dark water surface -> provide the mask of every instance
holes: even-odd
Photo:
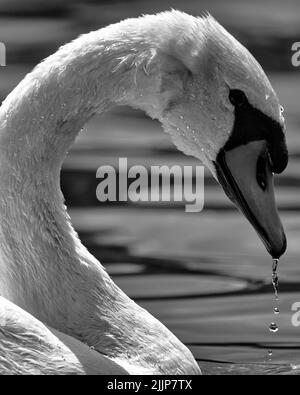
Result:
[[[273,320],[274,294],[270,278],[272,271],[272,263],[251,228],[238,212],[215,212],[209,211],[190,216],[178,210],[148,210],[132,208],[82,209],[71,209],[73,223],[81,230],[82,240],[96,256],[100,258],[115,281],[125,292],[164,323],[191,349],[205,374],[299,374],[300,357],[299,328],[292,326],[292,305],[300,299],[300,283],[299,257],[292,254],[282,259],[279,271],[281,280],[278,324],[281,330],[276,334],[269,333],[268,326]],[[284,218],[292,245],[296,234],[293,229],[296,217],[287,213]],[[272,361],[269,361],[268,352],[271,348],[273,352]]]
[[[0,0],[0,40],[7,45],[7,67],[0,69],[0,94],[3,99],[35,64],[56,50],[58,46],[83,33],[125,18],[177,7],[198,16],[207,9],[253,52],[268,73],[286,111],[287,139],[291,156],[290,164],[284,175],[276,179],[278,203],[288,238],[288,252],[279,262],[280,292],[280,314],[277,320],[280,330],[274,335],[267,329],[273,320],[274,294],[271,282],[272,262],[255,233],[240,213],[236,211],[208,173],[205,185],[205,210],[201,213],[185,214],[183,204],[130,204],[100,205],[96,198],[96,170],[101,165],[117,165],[119,157],[127,157],[130,165],[200,165],[197,161],[177,152],[167,135],[163,134],[158,124],[139,113],[126,109],[120,109],[105,117],[93,120],[79,138],[65,164],[62,176],[62,185],[74,224],[86,246],[103,263],[118,285],[130,296],[147,309],[173,331],[193,352],[205,374],[281,374],[300,374],[300,328],[292,325],[292,306],[300,300],[300,88],[299,69],[292,68],[291,59],[291,44],[300,40],[299,1],[259,0],[250,1],[232,0],[226,2],[215,0],[152,0],[96,2],[66,0],[49,2],[36,0]],[[268,355],[269,349],[273,351],[272,361]]]

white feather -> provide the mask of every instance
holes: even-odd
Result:
[[[84,247],[72,227],[64,206],[59,184],[59,173],[66,154],[81,128],[96,113],[102,113],[114,105],[127,104],[144,110],[151,116],[160,120],[180,150],[200,158],[213,172],[212,163],[218,151],[225,143],[233,124],[233,109],[228,102],[228,83],[234,87],[242,86],[247,90],[250,100],[262,110],[276,118],[279,105],[276,96],[262,70],[251,55],[211,17],[196,18],[177,11],[129,20],[83,36],[62,48],[35,68],[6,99],[0,110],[0,254],[0,293],[24,311],[0,299],[0,372],[26,373],[36,371],[43,373],[63,372],[86,373],[85,365],[94,372],[106,372],[117,360],[116,373],[123,369],[128,373],[195,374],[200,372],[195,360],[185,346],[158,321],[128,298],[111,280],[101,265]],[[88,361],[83,363],[64,338],[65,334],[71,337]],[[97,355],[78,343],[77,339],[95,348]],[[44,324],[64,334],[62,340],[57,332],[50,333]],[[101,354],[107,355],[112,362],[109,368]]]

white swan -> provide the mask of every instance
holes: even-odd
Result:
[[[71,225],[64,205],[59,183],[61,167],[67,151],[82,127],[95,113],[102,113],[116,105],[130,105],[143,110],[160,121],[179,149],[198,158],[207,166],[252,223],[272,256],[279,257],[286,249],[285,236],[275,207],[272,174],[283,171],[287,163],[283,118],[277,97],[262,69],[245,48],[241,45],[211,17],[196,18],[177,11],[173,11],[122,22],[83,36],[62,48],[35,68],[6,99],[0,111],[0,293],[0,373],[39,373],[43,374],[64,373],[85,374],[118,373],[199,374],[200,370],[190,352],[160,323],[126,296],[111,280],[101,265],[82,245]]]

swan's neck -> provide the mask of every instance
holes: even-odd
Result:
[[[138,307],[114,285],[99,262],[83,247],[71,225],[63,203],[59,180],[60,170],[67,151],[86,122],[96,113],[102,112],[117,104],[129,104],[142,108],[148,105],[148,112],[155,113],[160,104],[153,99],[156,88],[156,80],[141,83],[144,73],[140,73],[134,62],[138,54],[135,48],[129,48],[119,43],[99,39],[98,33],[92,33],[64,47],[30,73],[5,101],[0,113],[0,293],[51,326],[75,336],[96,347],[99,351],[119,358],[129,352],[139,365],[142,353],[136,351],[163,340],[161,347],[173,349],[175,353],[187,353],[187,358],[194,364],[188,353],[169,332],[148,314]],[[153,346],[153,357],[147,356],[150,362],[159,364],[159,352]],[[171,356],[169,366],[174,364]],[[132,332],[137,333],[132,340]]]
[[[72,144],[80,130],[93,115],[104,112],[114,105],[128,104],[145,110],[153,114],[159,110],[161,103],[155,100],[160,78],[146,78],[139,56],[146,49],[140,44],[132,43],[130,47],[127,42],[105,39],[105,28],[102,32],[103,39],[99,38],[99,32],[91,33],[63,47],[55,54],[42,63],[30,74],[23,81],[8,97],[1,108],[0,121],[1,131],[0,138],[2,150],[1,159],[5,151],[5,158],[16,164],[15,154],[19,163],[26,167],[35,168],[39,173],[60,168],[67,151]]]
[[[91,33],[64,47],[37,67],[8,97],[2,106],[0,114],[0,207],[1,213],[0,238],[2,259],[10,263],[0,270],[10,271],[1,278],[18,277],[12,279],[13,286],[1,284],[2,292],[31,312],[57,310],[56,306],[42,309],[43,303],[51,306],[52,300],[47,293],[58,287],[55,291],[56,295],[64,294],[64,281],[71,276],[73,282],[76,268],[86,262],[95,261],[82,246],[71,226],[63,202],[63,198],[60,189],[60,170],[66,154],[81,129],[94,114],[103,112],[117,104],[133,104],[143,94],[147,94],[147,85],[141,93],[137,85],[137,74],[132,64],[136,55],[132,48],[125,48],[116,41],[99,40],[98,33]],[[50,290],[41,290],[31,291],[40,286],[50,286]],[[23,287],[27,282],[31,287]],[[45,294],[46,301],[42,301]]]

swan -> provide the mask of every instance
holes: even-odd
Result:
[[[276,207],[273,184],[273,173],[280,173],[287,167],[288,155],[286,146],[284,117],[277,96],[263,70],[253,56],[211,16],[194,17],[179,11],[173,10],[158,14],[129,19],[83,36],[64,46],[36,67],[3,102],[0,111],[0,356],[0,374],[167,374],[200,374],[201,370],[188,349],[157,320],[127,297],[112,281],[102,266],[81,243],[71,224],[60,188],[60,172],[66,154],[82,127],[96,114],[103,113],[117,105],[128,105],[144,111],[154,119],[158,119],[179,150],[198,159],[208,167],[230,198],[252,224],[273,258],[278,258],[286,251],[286,238]]]

